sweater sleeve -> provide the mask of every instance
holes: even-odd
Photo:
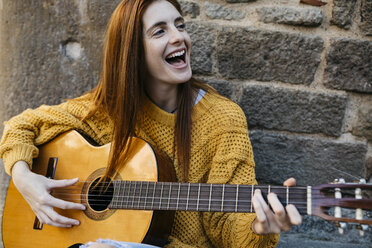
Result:
[[[215,137],[215,142],[210,142],[215,144],[216,148],[216,152],[212,164],[207,183],[232,184],[257,184],[255,177],[254,166],[255,168],[252,149],[248,134],[247,124],[244,114],[239,107],[235,114],[229,115],[231,119],[226,123],[219,125],[224,129],[220,134]],[[253,213],[223,213],[203,212],[203,224],[209,238],[215,247],[229,247],[233,248],[248,247],[275,247],[279,239],[279,235],[269,234],[271,235],[257,235],[250,229],[256,215]]]
[[[0,157],[3,159],[6,172],[11,176],[11,170],[15,162],[22,160],[28,163],[31,169],[32,167],[32,159],[38,156],[38,146],[47,142],[62,133],[73,129],[80,130],[85,130],[89,132],[89,128],[86,123],[83,123],[80,118],[86,109],[84,106],[83,101],[78,102],[78,101],[73,100],[59,105],[51,106],[43,105],[35,109],[28,109],[4,123],[4,130],[0,145]]]

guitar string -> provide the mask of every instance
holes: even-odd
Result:
[[[149,197],[145,197],[132,196],[128,197],[120,197],[115,199],[115,202],[119,204],[123,204],[126,199],[127,203],[128,204],[132,204],[130,203],[134,202],[139,205],[144,198],[146,200],[143,202],[152,202],[151,199],[155,202],[162,202],[166,201],[167,203],[168,199],[169,199],[174,201],[178,199],[180,201],[187,201],[187,199],[185,198],[171,198]],[[96,200],[92,201],[96,203],[91,203],[88,205],[95,206],[107,206],[107,200],[97,199]],[[294,204],[298,209],[301,208],[301,205],[304,205],[305,208],[307,208],[307,202],[302,201],[298,202],[299,201],[293,201],[296,199],[291,199],[290,204]],[[231,207],[235,206],[236,202],[237,201],[231,200],[224,200],[225,207],[232,203]],[[251,204],[251,200],[239,200],[239,204]],[[216,203],[221,205],[222,201],[223,200],[212,200],[211,203],[212,205]],[[201,199],[198,201],[203,202],[208,202],[208,204],[206,203],[204,204],[209,205],[209,199]],[[75,199],[77,198],[73,198],[69,199],[62,199],[65,200],[76,200],[78,203],[81,198]],[[187,206],[193,206],[192,200],[189,202],[192,202]],[[104,204],[100,204],[101,202],[105,202]],[[200,206],[204,205],[200,202]],[[313,200],[315,200],[314,197]]]
[[[142,196],[135,195],[131,196],[115,196],[114,195],[115,199],[128,199],[133,198],[137,199],[141,198],[154,199],[164,199],[177,200],[175,199],[186,200],[191,198],[181,198],[157,197],[154,198],[149,196]],[[67,201],[79,199],[86,196],[85,194],[68,194],[67,197],[61,197],[64,195],[60,194],[53,194],[54,197],[60,198]],[[303,200],[302,203],[307,204],[306,197],[291,197],[290,200],[291,203],[297,200]],[[103,199],[104,200],[96,199],[95,200],[95,201],[107,201],[107,199],[105,200],[103,195],[89,195],[89,197],[102,197]],[[312,197],[312,200],[318,200],[325,199],[327,198],[323,196],[321,197]],[[341,199],[345,200],[356,200],[355,198],[345,197]],[[236,202],[236,200],[232,200],[224,199],[223,202]],[[361,199],[361,201],[366,200],[372,200],[372,199],[368,198],[363,198],[365,199]],[[216,199],[213,201],[217,201],[222,202],[222,200],[220,199]],[[283,196],[278,198],[283,200],[286,198]],[[201,200],[209,200],[206,198],[198,198]],[[244,201],[243,199],[239,199],[238,202]],[[111,199],[114,197],[106,197]],[[195,198],[190,200],[195,200],[198,200]]]
[[[181,198],[175,197],[161,197],[155,196],[157,197],[148,196],[144,196],[132,195],[130,196],[115,196],[115,199],[125,199],[129,198],[140,199],[157,199],[168,200],[166,199],[175,200],[177,199],[182,200],[186,200],[191,198],[179,197]],[[224,199],[225,200],[219,199],[214,199],[211,201],[220,202],[236,202],[236,200]],[[79,196],[76,198],[62,198],[65,199],[80,199],[80,196],[86,196],[85,194],[81,194],[71,195],[71,194],[67,196]],[[294,200],[301,200],[305,198],[291,198],[291,203],[296,201]],[[250,202],[250,200],[248,199],[241,199],[237,201],[240,202]],[[203,200],[209,201],[209,198],[206,197],[202,198],[198,197],[201,201],[205,201]],[[96,199],[93,201],[107,201],[107,199]],[[53,195],[56,196],[61,196],[61,194],[56,194],[58,195]],[[196,201],[198,199],[194,198],[191,201],[195,200]],[[307,203],[307,201],[302,201],[302,203]],[[101,195],[93,195],[94,196],[103,196]],[[313,199],[317,199],[317,198],[311,198]],[[318,199],[322,199],[323,198],[319,198]],[[93,196],[91,195],[89,195],[89,196]],[[112,199],[112,197],[109,198]]]
[[[82,186],[69,186],[62,188],[54,188],[53,191],[64,192],[78,191],[82,190]],[[307,194],[307,188],[289,187],[291,196],[297,194]],[[287,187],[279,187],[271,186],[270,191],[277,194],[287,194]],[[312,189],[312,195],[323,195],[326,193],[330,194],[335,192],[330,189],[330,190],[322,190],[320,191],[316,189]],[[98,186],[93,190],[98,191],[102,190],[107,193],[111,193],[115,192],[115,189],[109,188],[108,190],[106,186]],[[230,191],[235,190],[235,186],[233,187],[225,187],[224,194],[231,194],[235,195],[237,191]],[[263,186],[255,186],[255,190],[258,189],[263,193],[267,193],[269,187]],[[357,185],[352,188],[343,188],[344,193],[347,193],[356,188],[366,188],[361,185]],[[212,189],[214,193],[222,193],[222,187],[216,187]],[[251,187],[239,187],[240,190],[247,190],[247,193],[251,191]],[[209,186],[208,189],[202,188],[201,192],[209,192]],[[158,191],[161,185],[160,183],[157,187],[156,191]],[[372,184],[370,189],[368,188],[363,190],[367,191],[372,189]],[[163,190],[167,190],[168,185],[164,185],[166,188]],[[140,191],[139,187],[135,192]],[[186,190],[184,186],[182,190]],[[194,191],[196,190],[196,186],[193,190]],[[176,190],[173,187],[172,191]],[[134,189],[129,191],[134,192]],[[240,186],[246,186],[245,184]],[[113,187],[118,187],[117,185]],[[320,194],[316,192],[321,192]]]
[[[52,194],[55,195],[64,196],[62,195],[69,196],[83,196],[88,195],[93,197],[95,196],[99,197],[100,196],[105,196],[101,194],[72,193],[55,191],[52,191]],[[112,196],[119,197],[135,197],[133,196],[140,197],[147,197],[142,195],[144,194],[138,194],[137,195],[138,191],[134,192],[135,191],[126,191],[123,193],[127,192],[132,195],[114,195]],[[306,192],[303,193],[291,193],[290,195],[290,199],[301,199],[305,198],[306,200],[306,197],[295,198],[298,196],[306,196]],[[225,192],[224,198],[234,198],[235,200],[236,195],[235,193],[229,192]],[[325,197],[323,194],[312,194],[312,199],[321,199]],[[281,193],[276,193],[279,197],[283,197],[286,196],[285,193],[279,194]],[[204,193],[208,194],[206,197],[209,199],[209,194],[209,192],[205,191],[204,191]],[[177,194],[178,190],[173,190],[170,192],[176,192],[172,194]],[[153,193],[152,189],[150,193],[150,190],[148,194],[149,195]],[[244,195],[241,195],[240,198],[244,198]],[[161,198],[169,199],[165,196]],[[169,195],[169,191],[165,191],[163,192],[168,192]],[[249,195],[250,196],[250,192],[247,192]],[[262,193],[266,194],[266,191]],[[370,199],[368,198],[363,198],[366,199]]]

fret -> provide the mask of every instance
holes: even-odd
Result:
[[[117,186],[115,181],[113,181],[114,187],[113,197],[111,203],[109,205],[110,208],[115,208],[116,210],[117,206],[117,196],[116,191],[119,186]]]
[[[149,182],[146,182],[146,191],[145,195],[144,199],[145,197],[144,201],[144,205],[143,209],[146,209],[146,204],[148,196],[148,192]]]
[[[117,181],[114,181],[114,198],[112,202],[112,208],[117,208],[119,207],[119,203],[121,203],[120,198],[120,193],[121,183]]]
[[[250,207],[250,211],[252,214],[253,210],[253,206],[252,202],[253,204],[253,199],[254,185],[252,185],[251,188],[251,192]]]
[[[131,209],[133,209],[134,203],[136,196],[136,191],[137,183],[135,182],[131,182],[134,183],[134,188],[133,192],[132,196],[133,194],[132,200]]]
[[[127,191],[128,192],[128,196],[127,196],[125,208],[128,208],[129,199],[130,195],[131,185],[128,181],[125,181],[125,184],[129,184],[129,187]]]
[[[198,187],[198,193],[197,202],[196,211],[199,211],[199,207],[200,193],[200,189],[201,185],[199,182]]]
[[[188,208],[189,201],[190,189],[190,183],[188,183],[188,188],[186,202],[186,207],[185,209],[187,212]]]
[[[225,184],[223,184],[222,194],[221,201],[221,212],[223,212],[224,200],[225,188]]]
[[[220,211],[227,212],[235,212],[237,208],[237,188],[235,185],[231,185],[227,184],[223,186],[223,194],[222,198],[223,200],[222,204],[223,206]]]
[[[211,211],[221,211],[221,207],[222,201],[221,202],[222,197],[222,193],[224,185],[225,184],[214,184],[212,193],[211,202]]]
[[[236,195],[235,199],[236,197],[235,204],[235,212],[237,212],[238,204],[237,206],[238,203],[239,185],[236,185]]]
[[[156,182],[153,183],[154,185],[152,198],[152,202],[151,207],[153,210],[154,204],[155,193],[156,187]]]
[[[125,197],[125,180],[123,183],[119,183],[119,189],[118,196],[120,197],[118,197],[120,200],[121,205],[125,204],[124,203]],[[123,185],[123,189],[122,187]],[[121,197],[122,196],[124,197]]]
[[[209,201],[210,189],[210,185],[206,184],[200,184],[200,194],[198,207],[198,211],[208,211]]]
[[[167,182],[160,183],[163,185],[163,193],[161,197],[161,204],[159,204],[160,208],[160,209],[164,210],[168,210],[169,209],[168,206],[169,199],[170,193],[170,188],[171,184]]]
[[[178,210],[179,204],[180,193],[181,183],[178,183],[179,186],[178,189],[177,201],[176,210]]]
[[[212,189],[213,185],[211,183],[210,185],[210,189],[209,198],[208,211],[210,211],[211,207],[211,201]]]
[[[289,203],[289,186],[286,186],[286,207]]]
[[[184,183],[181,183],[181,188],[179,196],[179,210],[185,210],[187,208],[188,200],[188,184]]]
[[[140,209],[140,205],[142,194],[142,183],[143,183],[141,180],[140,185],[140,189],[138,202],[137,209]]]
[[[170,187],[169,188],[168,202],[167,205],[167,210],[169,210],[169,207],[171,196],[172,184],[169,184]]]
[[[120,204],[121,207],[123,207],[125,198],[125,181],[119,181],[118,185],[119,185],[118,193],[118,197]],[[123,185],[123,190],[122,188]]]
[[[164,183],[161,183],[161,190],[159,202],[159,209],[161,209],[161,202],[163,195]]]
[[[161,186],[164,184],[160,182],[154,182],[155,186],[154,186],[153,203],[154,210],[157,209],[159,209],[160,201],[161,201],[160,197],[161,193]]]

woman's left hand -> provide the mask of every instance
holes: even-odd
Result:
[[[267,198],[272,210],[266,202],[263,197],[260,190],[257,189],[254,194],[252,201],[253,201],[253,206],[256,214],[256,218],[252,225],[252,230],[257,234],[268,234],[272,233],[277,234],[283,231],[289,231],[293,225],[301,225],[302,218],[295,206],[293,204],[289,204],[284,208],[280,201],[275,193],[270,193]],[[289,178],[282,184],[285,186],[295,186],[297,181],[293,178]]]

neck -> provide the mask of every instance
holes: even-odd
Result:
[[[152,84],[150,83],[146,85],[146,92],[151,101],[155,104],[160,108],[167,112],[171,113],[175,111],[177,107],[177,84],[173,85],[164,85]]]
[[[203,211],[226,212],[253,212],[252,198],[255,189],[260,189],[264,195],[273,192],[277,194],[283,205],[294,204],[301,214],[309,213],[307,197],[308,188],[304,187],[261,186],[253,185],[235,185],[213,184],[181,183],[157,182],[125,181],[114,181],[114,188],[119,189],[114,192],[114,196],[109,208],[116,209],[136,209],[159,210]]]

